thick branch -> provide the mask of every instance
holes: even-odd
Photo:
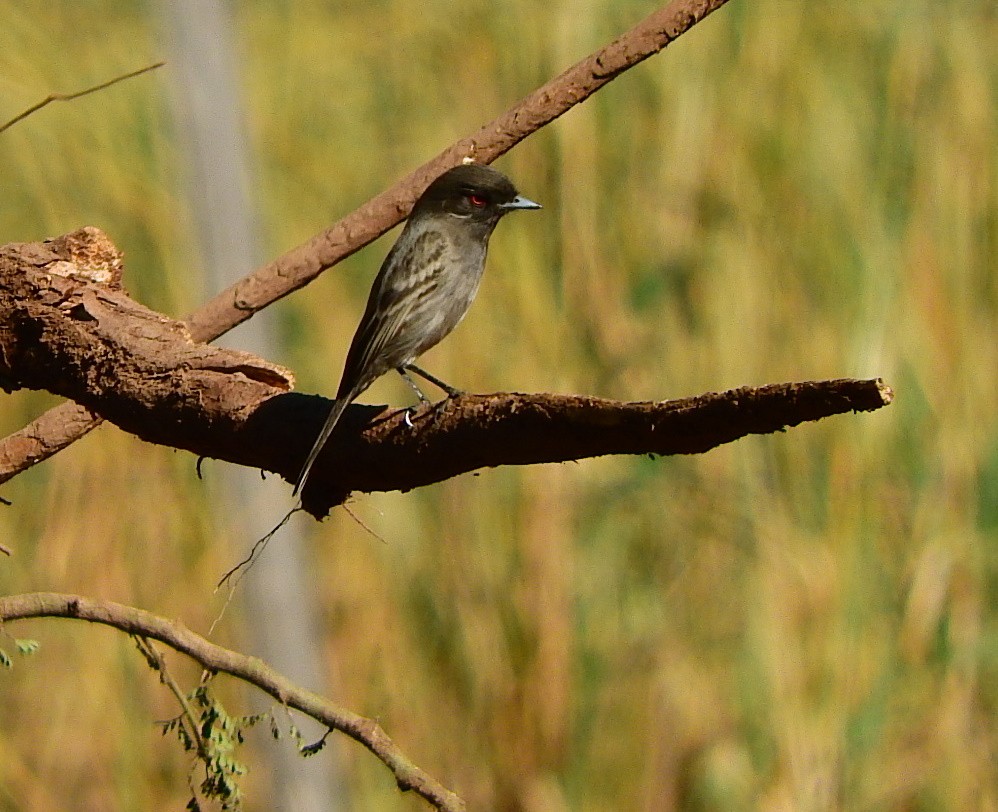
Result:
[[[107,601],[98,601],[78,596],[54,593],[32,593],[0,597],[0,622],[30,618],[59,617],[83,620],[113,627],[129,634],[157,640],[190,657],[207,670],[225,673],[256,686],[282,704],[300,711],[330,728],[343,732],[369,749],[390,769],[402,791],[414,791],[439,810],[464,812],[464,802],[408,759],[375,721],[358,715],[296,685],[261,660],[220,647],[191,631],[178,621],[171,621],[139,609]]]
[[[98,229],[85,229],[50,243],[13,245],[0,249],[0,377],[17,385],[46,389],[81,403],[127,431],[149,441],[277,473],[293,480],[330,407],[329,400],[289,392],[291,375],[275,365],[242,353],[193,342],[184,325],[143,308],[116,288],[119,255]],[[877,409],[889,403],[893,394],[881,381],[842,380],[771,385],[666,402],[624,403],[594,398],[547,394],[466,395],[407,413],[358,404],[349,409],[317,464],[303,499],[305,508],[318,517],[356,491],[408,490],[484,467],[556,462],[608,454],[695,454],[750,434],[768,433],[842,412]]]
[[[407,425],[404,412],[392,414],[367,407],[355,407],[350,417],[355,423],[332,436],[328,450],[317,463],[302,498],[305,509],[319,517],[341,503],[354,491],[409,490],[481,468],[569,461],[611,454],[643,454],[668,455],[701,453],[749,435],[779,432],[802,423],[853,411],[873,411],[891,403],[893,392],[881,380],[837,380],[776,384],[661,402],[622,402],[590,397],[547,394],[528,395],[509,393],[463,396],[410,412],[412,428]],[[326,412],[328,403],[307,417],[316,432]]]
[[[186,320],[196,340],[211,341],[265,307],[309,283],[322,272],[368,244],[402,220],[420,193],[438,173],[468,157],[489,164],[522,140],[584,100],[620,74],[663,49],[671,42],[728,0],[674,0],[665,7],[654,12],[629,31],[556,77],[470,136],[455,143],[402,180],[310,240],[221,292]],[[56,452],[90,431],[98,421],[89,419],[85,408],[66,404],[0,443],[0,483]],[[51,425],[65,419],[65,427],[52,431]]]
[[[121,255],[107,237],[96,228],[88,228],[46,243],[11,244],[0,249],[0,377],[10,386],[44,389],[69,398],[134,433],[157,442],[169,443],[172,433],[184,437],[181,447],[197,447],[205,435],[234,436],[217,425],[240,421],[240,412],[277,392],[290,390],[294,381],[289,371],[245,353],[194,342],[183,324],[160,315],[134,302],[120,289]]]

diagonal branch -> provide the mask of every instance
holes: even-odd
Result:
[[[72,401],[67,401],[49,409],[37,418],[0,441],[0,485],[31,467],[49,458],[98,427],[104,421],[99,415]]]
[[[460,798],[414,764],[395,744],[376,721],[363,717],[295,684],[261,660],[216,645],[186,628],[181,622],[166,619],[140,609],[108,601],[98,601],[79,596],[54,593],[30,593],[0,597],[0,623],[28,618],[63,617],[106,625],[141,638],[155,639],[190,657],[207,670],[228,674],[255,686],[285,706],[296,709],[330,728],[343,732],[366,747],[390,769],[401,791],[414,791],[437,809],[452,812],[463,812],[466,806]]]
[[[53,102],[74,100],[106,89],[118,83],[141,75],[161,67],[167,63],[160,61],[158,62],[116,77],[98,84],[76,92],[51,94],[44,99],[34,104],[13,118],[0,125],[0,133],[1,133]]]
[[[10,384],[46,390],[68,397],[145,440],[265,470],[293,479],[332,403],[324,398],[293,393],[290,372],[243,352],[221,349],[194,341],[183,324],[143,308],[115,286],[120,264],[116,249],[98,229],[88,228],[47,243],[13,244],[0,249],[0,377]],[[769,433],[834,414],[878,409],[891,402],[892,392],[880,381],[837,380],[770,385],[665,402],[626,403],[589,397],[543,394],[464,395],[419,409],[400,412],[374,406],[352,405],[328,444],[303,495],[304,509],[319,517],[357,491],[409,490],[484,467],[555,462],[609,454],[695,454],[750,434]]]
[[[676,0],[654,12],[623,35],[566,70],[471,135],[456,142],[418,169],[321,233],[216,295],[186,320],[194,339],[210,342],[275,301],[308,284],[322,272],[367,245],[403,219],[422,190],[437,174],[469,157],[481,163],[490,163],[528,136],[583,101],[625,71],[657,53],[705,17],[722,6],[728,0]],[[81,405],[63,404],[22,430],[0,442],[0,483],[82,437],[98,423]]]
[[[194,337],[208,342],[251,317],[254,313],[314,280],[320,273],[376,239],[403,220],[422,191],[442,172],[468,158],[488,165],[524,139],[570,110],[628,69],[655,54],[727,0],[676,0],[656,11],[625,34],[569,68],[473,134],[458,141],[398,182],[323,232],[213,297],[186,320]]]

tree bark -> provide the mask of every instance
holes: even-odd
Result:
[[[120,253],[99,229],[87,228],[53,241],[10,245],[0,249],[0,377],[10,386],[44,389],[68,398],[144,440],[273,472],[292,482],[332,403],[328,399],[291,392],[294,377],[286,369],[244,352],[222,349],[194,341],[183,323],[153,312],[128,298],[120,286]],[[348,410],[318,462],[303,496],[303,508],[319,518],[356,491],[408,490],[486,467],[568,461],[608,454],[696,454],[747,435],[769,433],[842,412],[875,410],[891,402],[893,392],[879,380],[845,380],[768,385],[663,402],[621,402],[583,396],[505,393],[461,396],[417,409],[395,410],[385,406],[354,405]]]

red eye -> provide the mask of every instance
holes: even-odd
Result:
[[[478,208],[486,207],[488,201],[483,197],[479,195],[475,194],[469,194],[467,197],[468,201],[474,206]]]

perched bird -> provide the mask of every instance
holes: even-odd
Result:
[[[295,496],[303,489],[316,459],[347,406],[383,374],[395,368],[425,403],[426,398],[406,372],[412,371],[444,389],[451,397],[459,393],[413,365],[413,361],[448,335],[465,316],[477,292],[484,268],[489,238],[502,216],[517,209],[539,209],[540,205],[520,196],[511,181],[498,171],[482,165],[468,164],[449,169],[433,181],[416,202],[403,231],[386,257],[372,286],[366,309],[352,341],[334,404],[299,474],[294,491]]]

